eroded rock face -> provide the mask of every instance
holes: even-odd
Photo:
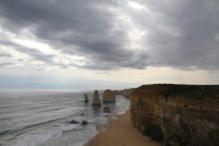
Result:
[[[144,134],[151,137],[155,140],[163,140],[163,145],[168,146],[219,146],[219,139],[218,141],[219,134],[219,86],[213,86],[183,85],[174,85],[160,84],[158,85],[145,85],[138,88],[132,93],[131,98],[131,118],[133,125],[137,128]]]
[[[89,98],[88,98],[87,94],[84,94],[84,102],[89,102]]]
[[[101,102],[99,98],[99,94],[97,90],[95,90],[94,93],[93,97],[93,101],[92,105],[95,106],[101,106]]]
[[[86,120],[82,120],[81,125],[87,125],[88,123],[88,121]]]
[[[109,107],[107,106],[105,106],[103,110],[105,114],[106,113],[110,113],[111,112]]]
[[[103,96],[103,102],[106,103],[115,103],[116,101],[116,99],[115,94],[110,90],[108,89],[104,91]]]
[[[129,99],[131,94],[132,94],[132,92],[137,88],[131,88],[129,89],[117,90],[113,90],[114,94],[117,95],[121,95]]]

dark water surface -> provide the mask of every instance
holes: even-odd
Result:
[[[93,137],[96,133],[95,123],[102,123],[106,122],[109,116],[114,113],[119,113],[124,111],[128,109],[130,103],[128,99],[127,99],[122,96],[117,96],[117,100],[115,105],[111,104],[109,105],[112,112],[111,114],[103,114],[103,107],[95,109],[91,105],[93,95],[89,92],[88,95],[91,99],[89,103],[84,103],[83,92],[57,91],[0,91],[0,145],[5,146],[79,146],[83,144]],[[88,120],[90,124],[85,126],[70,124],[69,123],[72,119],[80,121],[83,120]],[[100,96],[102,99],[102,92],[100,92]],[[84,113],[84,116],[81,116],[81,113]]]

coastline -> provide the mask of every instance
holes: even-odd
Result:
[[[96,128],[98,132],[95,137],[91,139],[88,143],[84,144],[83,146],[129,146],[134,146],[132,145],[139,146],[161,146],[161,144],[153,141],[148,137],[143,136],[137,129],[132,126],[130,118],[130,112],[129,110],[123,114],[118,114],[116,115],[117,119],[110,119],[108,124],[103,126],[105,127],[105,130],[101,130],[103,125],[96,125]]]

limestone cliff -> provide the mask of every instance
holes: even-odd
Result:
[[[127,98],[130,98],[130,96],[132,93],[136,88],[131,88],[129,89],[117,90],[113,90],[114,94],[117,95],[121,95]]]
[[[114,92],[112,92],[112,91],[108,89],[104,91],[103,96],[103,103],[115,103],[116,99]]]
[[[155,85],[145,85],[138,88],[132,93],[131,98],[131,105],[130,109],[131,113],[131,118],[133,125],[137,128],[144,134],[150,137],[155,140],[162,140],[164,146],[219,146],[219,139],[218,141],[219,134],[219,85],[183,85],[161,84]]]
[[[99,98],[99,94],[97,90],[95,90],[93,96],[93,101],[92,105],[95,106],[101,106],[101,102]]]

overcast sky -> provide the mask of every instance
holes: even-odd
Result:
[[[213,0],[138,0],[28,0],[0,0],[0,88],[13,89],[74,89],[79,90],[83,89],[106,88],[125,88],[139,86],[142,84],[161,83],[214,84],[219,84],[219,0]]]

